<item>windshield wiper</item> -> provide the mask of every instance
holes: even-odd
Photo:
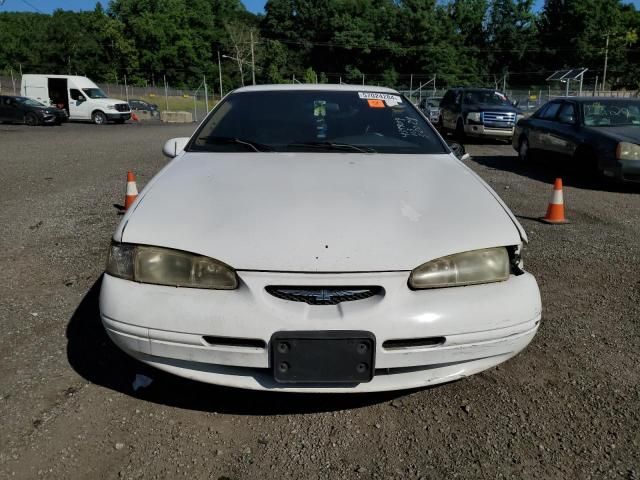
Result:
[[[198,140],[201,140],[208,144],[239,144],[244,145],[249,147],[256,152],[270,151],[274,150],[270,146],[245,139],[241,139],[236,137],[199,137]]]
[[[368,147],[362,147],[351,144],[341,143],[335,143],[326,141],[322,142],[318,141],[309,142],[293,143],[287,145],[287,147],[310,147],[322,149],[335,150],[340,150],[342,151],[347,150],[356,151],[362,153],[376,153],[375,149]]]

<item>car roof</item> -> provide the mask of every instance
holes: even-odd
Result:
[[[242,87],[233,91],[236,93],[254,92],[267,91],[326,91],[365,92],[379,92],[400,95],[396,90],[385,87],[381,87],[368,85],[329,84],[328,84],[270,84],[266,85],[259,85]]]
[[[588,97],[584,96],[582,97],[565,97],[564,100],[570,100],[580,102],[589,102],[602,100],[611,101],[629,102],[628,101],[640,102],[640,98],[626,97],[592,97],[594,96]]]

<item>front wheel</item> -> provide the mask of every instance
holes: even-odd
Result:
[[[105,114],[101,111],[97,111],[92,113],[92,120],[94,124],[98,125],[102,125],[107,123],[107,119]]]
[[[38,117],[33,113],[28,113],[25,117],[25,123],[30,126],[36,126],[39,124]]]
[[[526,137],[522,137],[520,140],[518,151],[519,158],[523,161],[530,161],[531,159],[531,153],[528,140]]]

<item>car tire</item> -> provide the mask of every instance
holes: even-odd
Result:
[[[93,111],[91,118],[92,118],[92,122],[97,125],[103,125],[107,123],[107,118],[105,114],[103,112],[99,111],[95,111],[94,113]]]
[[[25,115],[25,124],[26,124],[30,126],[36,126],[40,123],[39,122],[37,115],[31,112],[30,112]]]
[[[518,155],[521,160],[527,162],[532,160],[532,157],[529,144],[527,137],[524,136],[520,138],[518,149]]]

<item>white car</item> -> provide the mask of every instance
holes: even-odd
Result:
[[[522,249],[527,237],[521,225],[493,190],[458,159],[413,104],[393,90],[378,87],[318,85],[273,85],[241,88],[229,94],[213,110],[190,139],[172,139],[163,148],[174,159],[146,185],[115,231],[101,288],[100,305],[102,321],[111,339],[128,354],[159,369],[203,382],[257,390],[312,392],[367,392],[412,388],[460,379],[504,362],[525,348],[535,335],[541,319],[541,301],[535,277],[523,270]]]

